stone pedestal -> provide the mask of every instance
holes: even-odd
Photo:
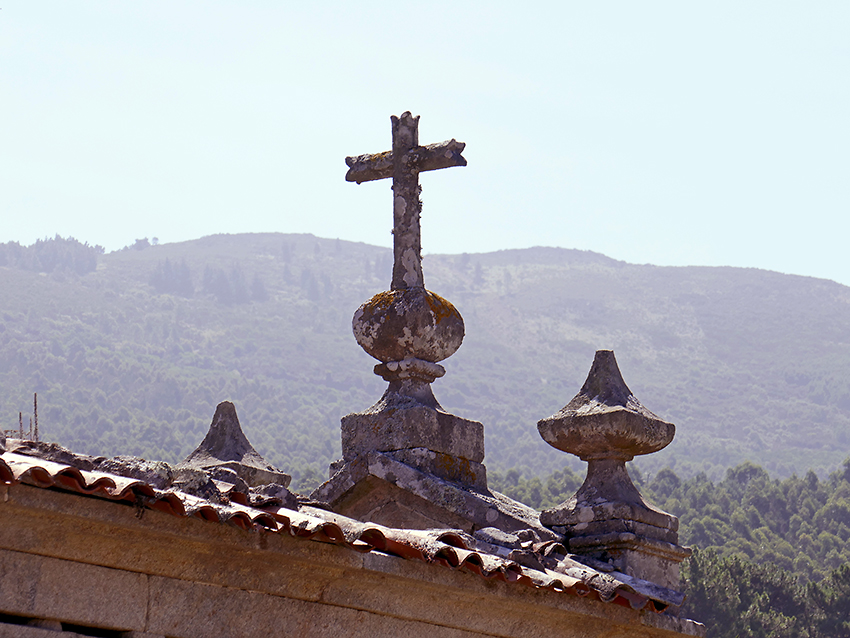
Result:
[[[418,333],[429,335],[430,345],[424,347],[422,339],[406,339],[402,327],[400,341],[409,343],[407,351],[400,351],[387,326],[392,322],[368,317],[369,323],[380,324],[381,332],[364,325],[364,313],[358,311],[355,317],[355,335],[367,351],[384,359],[406,354],[400,361],[389,360],[375,366],[375,372],[389,382],[382,398],[369,409],[342,417],[341,429],[343,458],[331,465],[329,480],[314,491],[310,498],[328,503],[335,511],[351,517],[388,526],[419,529],[436,528],[461,529],[470,533],[486,527],[497,527],[507,531],[535,530],[539,538],[555,538],[556,534],[541,525],[535,510],[488,490],[484,460],[484,429],[481,423],[448,413],[438,403],[431,390],[431,383],[445,372],[441,365],[411,355],[434,356],[435,346],[442,349],[437,355],[453,352],[460,343],[458,326],[460,315],[443,299],[426,307],[433,317],[417,318]],[[454,317],[453,335],[448,336],[440,330],[441,317]],[[422,299],[422,291],[405,296]],[[412,315],[407,305],[399,314]],[[396,300],[407,303],[406,297],[395,296]],[[397,310],[391,306],[387,309],[395,315]],[[368,305],[379,306],[373,299]]]
[[[623,463],[613,459],[590,460],[586,481],[573,497],[555,508],[543,511],[539,518],[543,525],[567,537],[569,551],[610,564],[619,572],[673,589],[679,586],[679,563],[692,552],[678,545],[678,519],[645,502],[631,480]]]
[[[411,463],[411,455],[433,460],[440,459],[439,454],[419,449],[388,452],[367,452],[351,460],[341,460],[331,466],[332,477],[312,493],[311,499],[329,503],[335,511],[358,520],[374,522],[391,527],[414,529],[459,529],[471,534],[481,529],[494,527],[507,532],[532,530],[538,540],[556,540],[558,535],[541,525],[535,510],[489,489],[442,477],[432,472],[432,463]]]
[[[484,431],[481,423],[456,416],[444,411],[435,400],[428,384],[394,380],[377,403],[366,411],[347,415],[342,420],[342,438],[343,458],[331,465],[330,479],[313,492],[312,499],[329,503],[335,511],[360,520],[376,522],[387,526],[419,529],[438,528],[461,529],[469,533],[490,526],[509,531],[535,529],[541,538],[555,538],[555,534],[541,525],[536,511],[488,489],[484,456]]]
[[[423,401],[404,393],[401,382],[392,382],[380,401],[366,411],[345,416],[341,422],[343,461],[350,461],[370,451],[387,452],[400,461],[444,479],[479,488],[486,488],[486,471],[482,462],[484,458],[484,429],[481,423],[456,416],[444,411],[435,400],[428,386],[426,396],[430,394],[430,400]]]

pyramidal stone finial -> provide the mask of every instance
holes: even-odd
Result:
[[[587,478],[574,496],[557,507],[541,512],[540,519],[542,524],[568,537],[571,552],[609,563],[622,572],[673,589],[679,586],[679,562],[691,554],[689,550],[678,545],[678,519],[646,503],[629,477],[625,464],[636,456],[655,452],[664,448],[673,440],[676,426],[661,419],[641,405],[625,383],[612,351],[597,351],[587,379],[578,394],[557,414],[538,422],[538,429],[543,439],[557,449],[574,454],[588,462]]]
[[[285,487],[289,485],[291,477],[269,464],[252,446],[242,431],[234,404],[226,400],[218,405],[208,432],[199,446],[184,460],[179,464],[177,468],[191,468],[204,470],[211,473],[214,478],[232,471],[249,486],[254,487],[267,484],[276,484]]]

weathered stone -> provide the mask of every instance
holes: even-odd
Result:
[[[415,154],[415,159],[419,172],[429,171],[457,166],[466,166],[467,162],[461,154],[465,147],[464,143],[452,139],[444,142],[429,145],[412,149],[411,155]],[[392,177],[394,166],[394,153],[384,153],[366,154],[354,157],[346,157],[346,163],[350,168],[346,175],[346,181],[359,183]]]
[[[392,152],[345,158],[350,168],[345,178],[349,181],[360,182],[391,177],[393,181],[394,241],[394,261],[391,289],[398,290],[409,288],[424,287],[421,265],[420,215],[421,211],[418,178],[420,172],[456,166],[466,166],[466,161],[461,154],[465,145],[454,140],[441,144],[419,147],[418,125],[419,117],[413,117],[410,112],[405,112],[400,117],[392,116]]]
[[[34,441],[30,440],[10,438],[6,441],[8,451],[29,456],[34,456],[55,462],[67,464],[82,470],[91,471],[96,471],[100,463],[106,460],[105,457],[94,457],[87,455],[75,453],[56,443]]]
[[[347,158],[349,181],[359,182],[393,177],[394,265],[390,291],[377,294],[358,309],[353,320],[354,337],[364,350],[381,362],[373,370],[390,384],[381,399],[368,410],[344,416],[341,425],[343,459],[331,465],[330,479],[313,493],[312,498],[329,503],[335,510],[360,519],[407,527],[452,527],[471,531],[488,526],[517,531],[535,527],[545,536],[555,535],[541,526],[535,511],[487,489],[482,423],[451,415],[441,408],[429,385],[446,372],[438,363],[453,354],[461,344],[464,334],[463,320],[452,304],[424,288],[421,259],[419,171],[467,165],[461,154],[464,144],[453,141],[421,148],[418,142],[418,118],[408,113],[392,118],[393,152]]]
[[[659,533],[667,531],[675,533],[678,528],[678,519],[646,503],[632,482],[622,461],[618,459],[594,459],[589,462],[586,479],[575,495],[562,504],[541,514],[541,521],[548,526],[568,526],[577,531],[582,531],[588,528],[591,522],[608,521],[632,521],[642,523],[657,529]]]
[[[675,590],[680,587],[679,564],[692,553],[689,549],[681,547],[676,543],[666,542],[644,535],[620,532],[612,532],[607,534],[572,536],[569,540],[569,548],[571,552],[594,557],[613,566],[617,572]]]
[[[435,363],[451,356],[461,345],[464,335],[464,324],[460,314],[450,302],[422,287],[416,287],[379,293],[363,304],[355,313],[352,325],[356,341],[367,353],[382,362],[399,362],[405,359],[414,358]]]
[[[439,528],[461,529],[471,534],[482,528],[494,527],[506,532],[523,533],[533,529],[533,538],[539,540],[557,540],[559,536],[541,525],[536,511],[497,492],[440,478],[427,469],[422,470],[394,458],[395,452],[369,452],[345,463],[333,477],[315,490],[310,497],[332,504],[334,510],[353,518],[375,522],[389,526],[402,526],[416,529]]]
[[[266,462],[263,458],[251,445],[243,433],[233,403],[225,401],[218,405],[209,430],[199,447],[178,465],[178,469],[191,468],[209,471],[228,469],[233,471],[249,486],[257,486],[270,483],[277,483],[287,488],[292,478]]]
[[[625,461],[631,460],[634,456],[652,453],[666,447],[672,440],[675,434],[675,426],[662,420],[642,406],[626,385],[618,368],[612,351],[598,351],[584,385],[580,391],[563,409],[553,416],[538,422],[538,429],[543,439],[557,449],[572,453],[587,461],[596,458],[621,458]]]
[[[598,351],[586,381],[578,394],[558,414],[538,422],[539,434],[553,447],[576,455],[588,462],[587,477],[575,495],[557,507],[543,511],[540,515],[540,523],[567,536],[570,551],[607,563],[620,572],[673,589],[679,586],[679,563],[691,553],[678,545],[678,520],[644,501],[628,474],[625,463],[636,455],[649,453],[662,449],[673,440],[675,426],[662,420],[641,405],[626,385],[611,351]]]
[[[175,469],[173,477],[173,487],[186,493],[217,503],[224,502],[223,495],[207,471],[198,468],[190,467],[179,467]]]
[[[298,509],[298,497],[280,484],[267,484],[257,487],[252,487],[249,491],[249,499],[252,506],[257,507],[266,507],[275,504],[292,509]]]
[[[342,418],[341,425],[343,459],[350,459],[369,451],[389,451],[422,448],[479,463],[485,458],[483,424],[444,412],[435,401],[434,406],[425,404],[411,397],[393,390],[392,383],[379,402],[364,412],[350,414]]]
[[[482,541],[490,545],[498,546],[513,549],[519,549],[521,546],[519,537],[515,534],[508,533],[494,527],[485,527],[475,531],[473,535],[475,539]]]
[[[119,456],[98,461],[95,466],[98,471],[111,473],[143,481],[159,489],[166,489],[172,485],[173,479],[173,469],[168,463],[161,461],[148,461],[142,458],[123,456]]]
[[[423,447],[391,451],[386,452],[387,456],[440,478],[479,489],[487,489],[486,467],[482,464],[469,459],[435,451]]]
[[[143,627],[145,612],[144,606],[127,604],[128,600],[145,600],[147,596],[147,575],[127,572],[16,551],[0,551],[0,599],[3,613],[58,622],[64,621],[82,625],[108,627]]]

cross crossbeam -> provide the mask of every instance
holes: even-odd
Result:
[[[416,163],[419,172],[429,171],[458,166],[467,166],[467,161],[461,154],[465,147],[465,143],[452,139],[444,142],[414,148],[410,152],[410,160]],[[346,177],[346,181],[360,183],[393,177],[393,155],[391,151],[381,153],[367,154],[346,158],[346,163],[349,167]]]
[[[391,289],[396,290],[419,287],[424,289],[424,281],[421,268],[420,191],[418,176],[420,172],[467,165],[467,160],[461,156],[466,144],[453,140],[420,147],[418,140],[418,116],[413,117],[410,112],[404,112],[401,117],[392,116],[392,151],[345,158],[349,169],[346,175],[346,181],[359,183],[388,178],[393,178],[394,206],[394,261]]]

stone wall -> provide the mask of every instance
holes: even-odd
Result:
[[[26,638],[75,634],[141,638],[253,637],[262,635],[455,637],[470,636],[622,636],[655,637],[702,634],[700,625],[664,615],[495,580],[486,580],[475,574],[373,552],[363,554],[341,546],[173,516],[98,499],[20,484],[0,487],[0,635]]]

